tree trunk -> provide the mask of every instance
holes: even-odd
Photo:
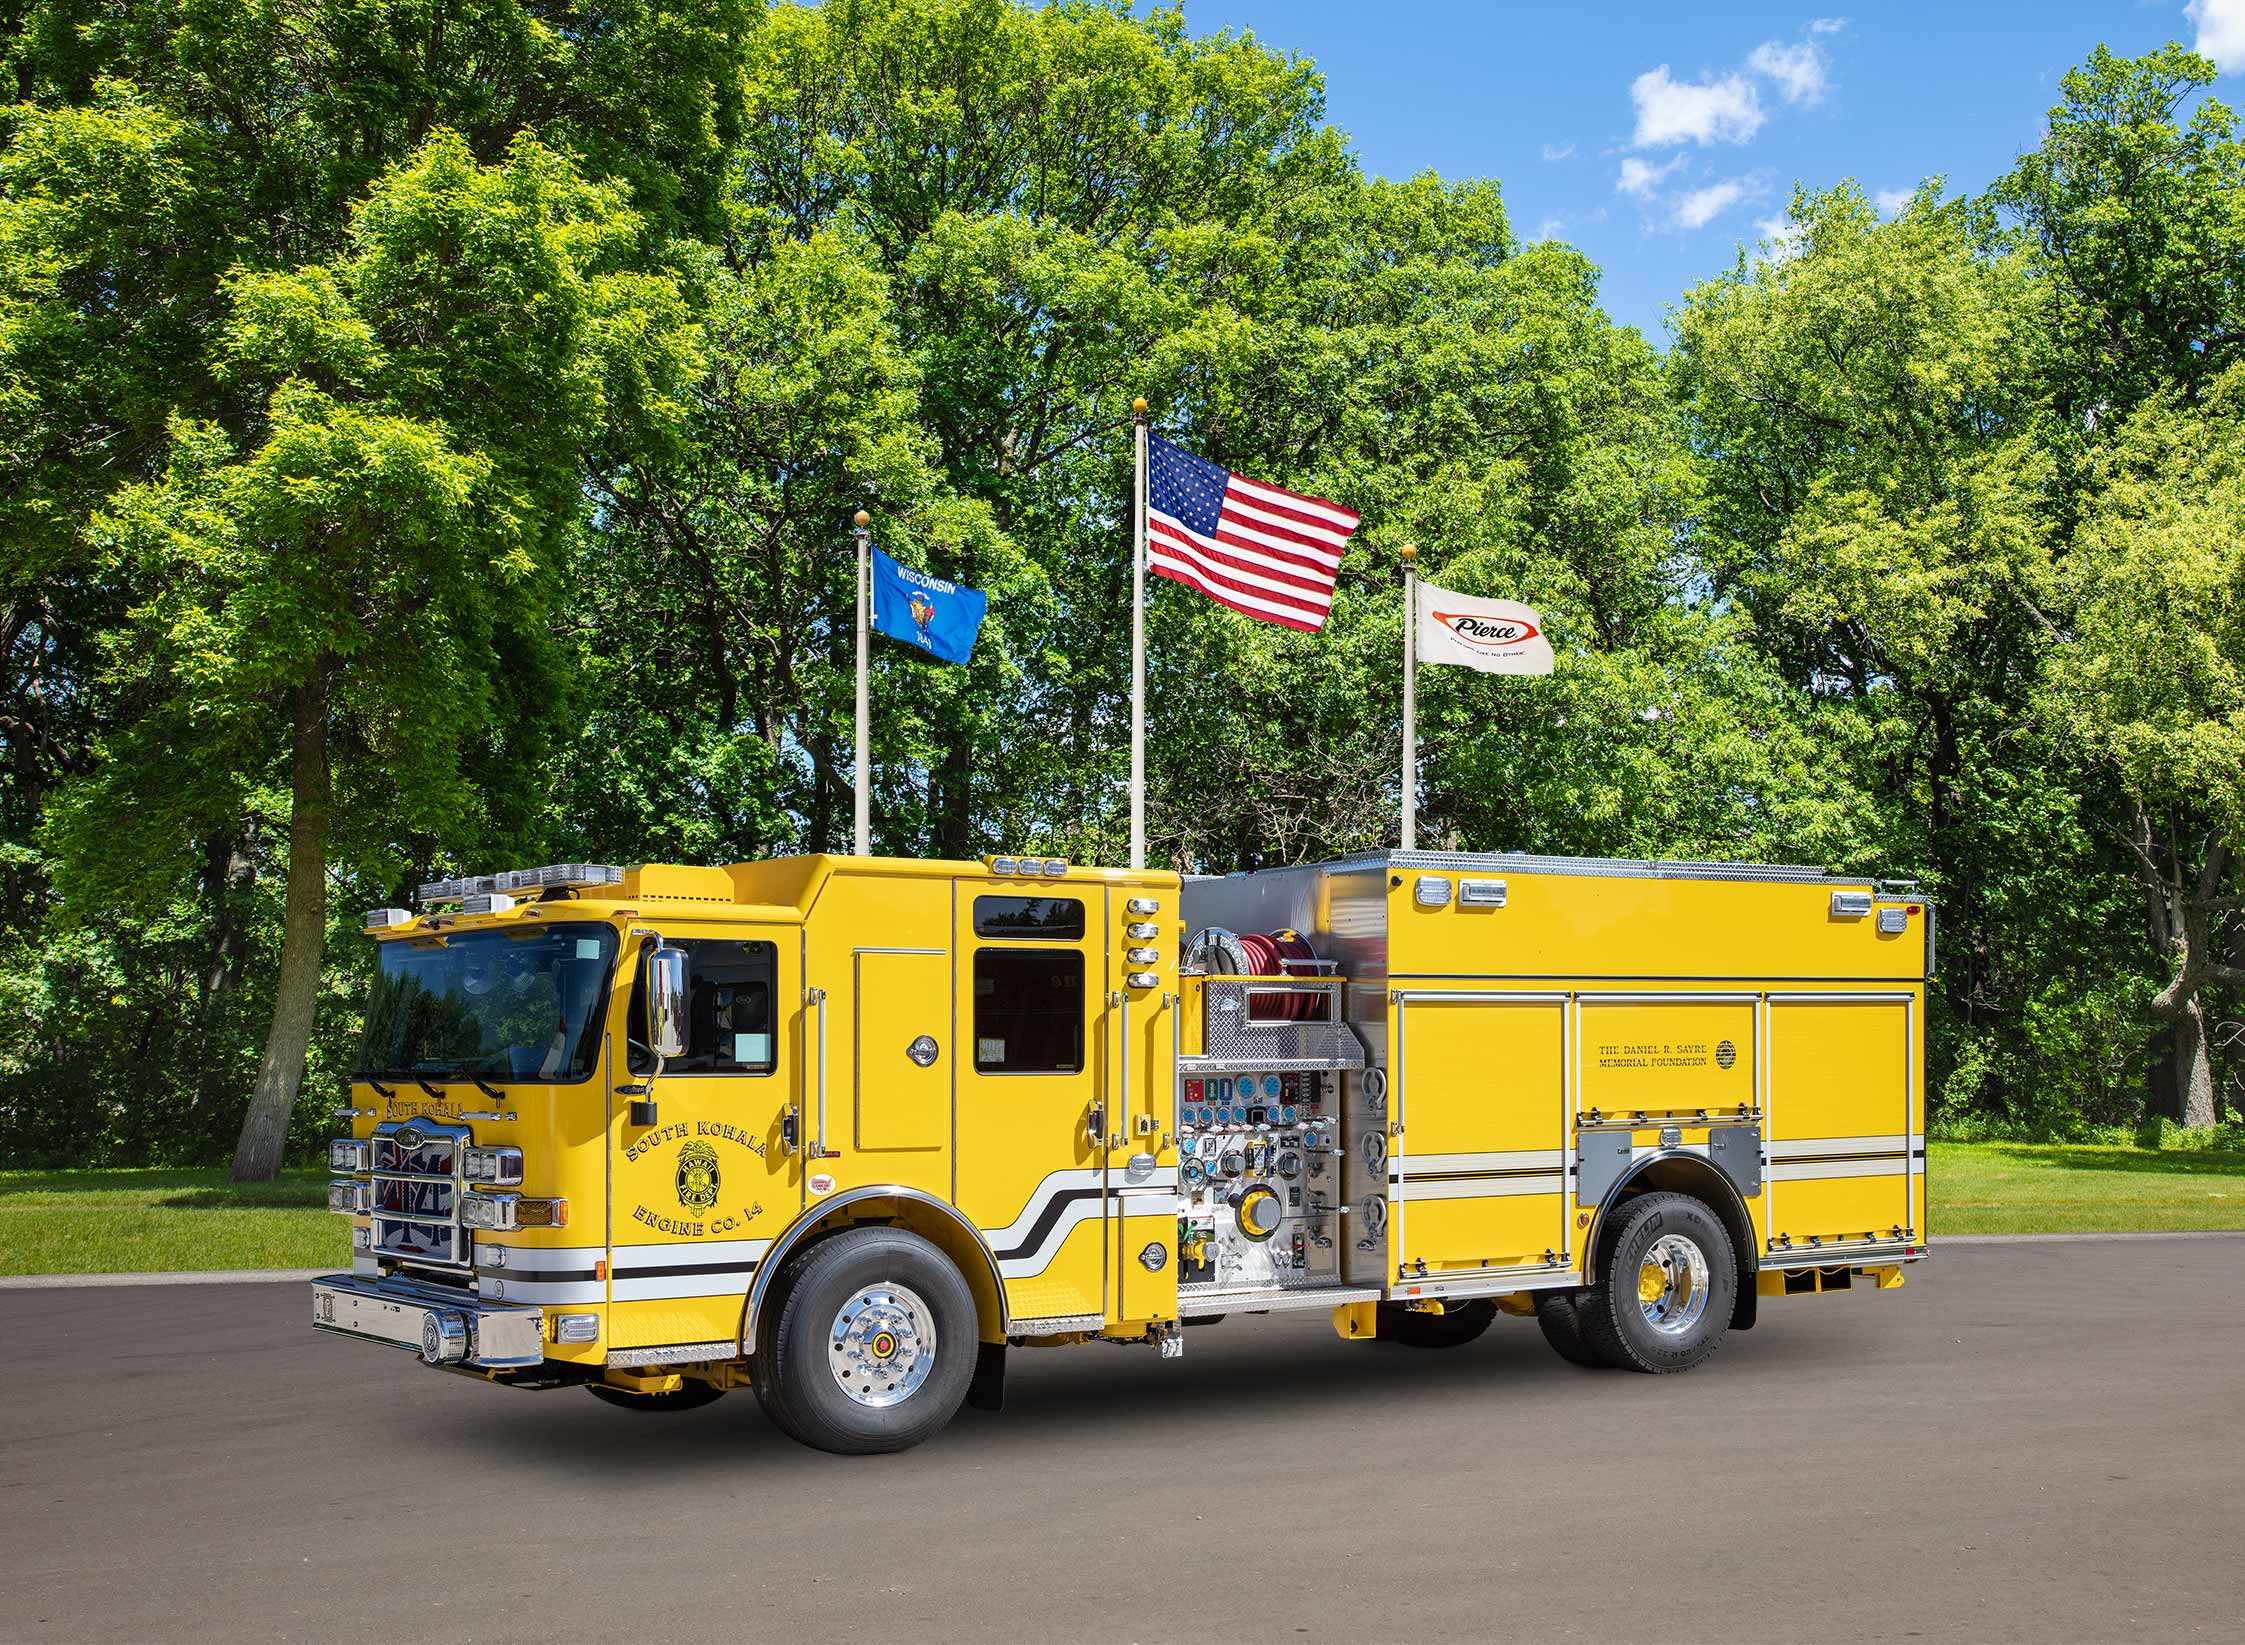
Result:
[[[2186,1128],[2206,1128],[2217,1124],[2213,1080],[2202,999],[2193,994],[2175,1020],[2174,1071],[2180,1122]]]
[[[272,1180],[281,1166],[314,1020],[325,938],[327,844],[333,790],[326,746],[330,671],[324,667],[296,692],[292,746],[292,797],[283,938],[273,1017],[233,1163],[232,1177],[236,1182]]]

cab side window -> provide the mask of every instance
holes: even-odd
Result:
[[[685,938],[671,943],[687,952],[687,1053],[664,1063],[665,1073],[769,1075],[777,1064],[773,1006],[776,981],[776,944],[767,941]],[[655,1060],[647,1047],[645,975],[643,967],[634,988],[629,1014],[627,1066],[633,1075],[652,1074]]]
[[[1040,939],[1053,943],[1080,940],[1085,931],[1084,904],[1076,898],[984,896],[975,899],[974,920],[976,935],[1009,939],[1023,946],[977,947],[972,963],[974,1063],[977,1072],[1013,1074],[1076,1073],[1084,1068],[1086,971],[1083,952],[1074,948],[1030,946]]]

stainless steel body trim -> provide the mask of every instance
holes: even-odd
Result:
[[[971,1239],[984,1258],[998,1300],[1000,1332],[1010,1332],[1005,1283],[999,1264],[982,1232],[955,1207],[933,1194],[893,1184],[863,1186],[838,1193],[805,1210],[770,1246],[758,1267],[749,1289],[739,1351],[745,1356],[754,1353],[756,1321],[764,1298],[791,1250],[841,1209],[872,1199],[891,1198],[925,1206],[942,1214]]]
[[[1073,1315],[1028,1317],[1011,1321],[1007,1333],[1009,1337],[1036,1337],[1081,1332],[1096,1332],[1104,1328],[1107,1320],[1105,1314],[1079,1314]]]
[[[1438,1300],[1446,1298],[1468,1298],[1547,1289],[1580,1289],[1584,1283],[1581,1273],[1571,1265],[1529,1270],[1479,1270],[1466,1272],[1450,1278],[1418,1280],[1392,1285],[1383,1293],[1386,1300],[1401,1301]]]
[[[1357,1302],[1379,1300],[1383,1294],[1378,1287],[1341,1287],[1284,1291],[1253,1289],[1190,1293],[1180,1290],[1178,1306],[1179,1318],[1202,1317],[1233,1312],[1273,1312],[1336,1306]]]
[[[1871,1243],[1781,1246],[1766,1253],[1761,1263],[1762,1270],[1793,1270],[1826,1267],[1913,1262],[1923,1260],[1930,1252],[1924,1242],[1901,1242],[1883,1241]]]
[[[318,1329],[419,1352],[432,1363],[461,1362],[482,1368],[511,1369],[534,1367],[543,1361],[543,1317],[541,1309],[486,1304],[471,1293],[397,1277],[378,1278],[338,1272],[312,1281],[314,1326]]]
[[[610,1367],[625,1368],[682,1363],[729,1362],[739,1357],[739,1345],[731,1340],[641,1348],[613,1350],[606,1355],[605,1362]]]
[[[1720,880],[1827,884],[1839,886],[1873,886],[1872,878],[1834,875],[1819,866],[1597,858],[1499,853],[1392,851],[1344,859],[1319,866],[1330,874],[1371,869],[1477,871],[1510,874],[1535,874],[1679,880]]]
[[[1613,991],[1581,990],[1576,997],[1586,1002],[1612,1004],[1652,1003],[1750,1003],[1762,997],[1758,990],[1711,990],[1679,988],[1662,990]]]

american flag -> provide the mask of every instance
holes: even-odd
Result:
[[[1329,612],[1341,557],[1360,516],[1333,503],[1239,476],[1155,436],[1149,436],[1147,547],[1149,568],[1250,616],[1306,631],[1319,631]]]

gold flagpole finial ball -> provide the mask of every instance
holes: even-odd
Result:
[[[1135,415],[1143,416],[1148,411],[1148,401],[1143,398],[1135,398],[1132,403],[1132,409]]]
[[[854,514],[854,525],[859,529],[865,528],[869,523],[869,514],[861,509]]]
[[[1405,542],[1398,550],[1399,558],[1408,565],[1415,557],[1417,551],[1415,545]]]

